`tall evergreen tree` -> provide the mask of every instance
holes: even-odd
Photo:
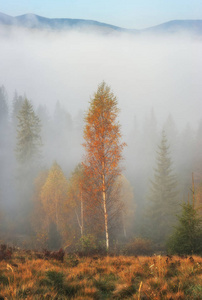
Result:
[[[4,86],[0,86],[0,158],[1,160],[1,156],[6,148],[8,140],[8,122],[9,124],[8,118],[9,114],[8,103],[8,98],[6,90]]]
[[[7,98],[8,98],[6,90],[4,86],[1,86],[0,89],[0,121],[1,123],[6,121],[8,118],[8,107]]]
[[[16,156],[18,161],[21,166],[26,166],[30,167],[38,162],[40,157],[41,151],[42,142],[41,141],[41,137],[40,133],[41,129],[40,121],[37,115],[36,115],[30,102],[26,97],[23,103],[20,112],[19,110],[18,119],[17,141],[16,152]]]
[[[32,208],[32,203],[31,199],[33,191],[34,184],[34,179],[40,168],[41,153],[41,149],[42,145],[40,132],[41,128],[40,121],[38,117],[35,113],[30,101],[25,98],[23,103],[21,109],[18,114],[17,139],[16,152],[16,156],[18,164],[17,175],[17,189],[16,193],[17,197],[17,216],[19,227],[19,231],[26,234],[30,233],[31,225],[29,215]]]
[[[180,135],[178,139],[179,146],[178,148],[176,169],[177,167],[177,173],[180,174],[179,183],[178,185],[181,192],[180,196],[184,199],[190,191],[191,179],[190,175],[193,171],[194,169],[193,165],[194,157],[195,135],[189,123],[188,123],[185,128]]]
[[[5,205],[9,205],[10,201],[12,197],[11,187],[12,185],[10,179],[11,181],[12,173],[12,151],[11,140],[12,142],[11,135],[9,118],[9,114],[8,99],[7,92],[4,86],[0,86],[0,189],[2,205],[5,207]]]
[[[18,123],[18,117],[17,117],[19,113],[20,109],[21,110],[23,103],[25,99],[25,97],[21,96],[18,95],[16,91],[15,92],[12,104],[12,125],[15,131]]]
[[[199,123],[198,129],[196,133],[196,137],[195,141],[194,150],[193,168],[195,176],[195,180],[197,184],[200,182],[201,182],[202,176],[202,151],[201,153],[202,145],[202,118]]]
[[[165,240],[167,236],[170,232],[172,226],[175,220],[175,215],[178,208],[177,195],[176,186],[177,188],[176,176],[172,174],[172,165],[171,160],[169,156],[169,148],[166,137],[165,132],[163,131],[160,145],[158,146],[157,157],[157,166],[155,169],[154,178],[151,182],[151,189],[149,197],[150,203],[150,207],[148,211],[149,225],[150,236],[156,243],[162,244]]]
[[[52,160],[56,159],[59,163],[63,165],[63,170],[64,168],[65,172],[72,168],[74,164],[72,162],[73,155],[72,155],[75,150],[72,143],[74,139],[73,134],[73,124],[71,115],[67,112],[64,106],[60,104],[59,100],[56,104],[54,114],[52,121],[51,136],[49,136],[49,143],[55,143],[57,144],[57,148],[53,148],[51,152],[50,154],[49,152],[50,158]]]
[[[197,185],[196,190],[195,198],[196,202],[196,207],[200,216],[202,217],[202,181],[199,181],[201,182]]]

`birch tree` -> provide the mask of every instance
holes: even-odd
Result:
[[[109,222],[110,212],[115,214],[116,206],[116,198],[111,197],[113,186],[117,178],[121,173],[120,161],[123,159],[122,152],[125,145],[121,140],[122,137],[118,120],[118,116],[119,110],[117,106],[117,100],[110,88],[103,82],[98,87],[97,91],[94,95],[93,99],[91,99],[89,109],[85,116],[84,137],[85,141],[83,145],[86,152],[85,160],[83,164],[87,177],[90,178],[91,185],[89,187],[89,200],[94,207],[101,208],[101,216],[103,223],[103,227],[105,235],[106,245],[106,249],[109,250]]]
[[[68,199],[72,204],[76,217],[77,223],[79,227],[81,236],[82,237],[84,233],[84,194],[83,196],[84,190],[84,181],[85,181],[84,177],[84,173],[83,166],[79,163],[76,167],[69,180],[68,187]]]
[[[41,200],[45,214],[44,215],[44,220],[47,216],[48,222],[49,230],[53,224],[58,233],[62,236],[64,241],[66,239],[69,233],[67,233],[68,229],[67,230],[68,223],[67,225],[68,214],[70,210],[69,204],[67,200],[67,193],[68,183],[66,178],[62,170],[58,164],[55,161],[48,174],[46,181],[41,190],[41,195],[40,193]]]

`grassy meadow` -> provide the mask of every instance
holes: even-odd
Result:
[[[0,299],[75,299],[79,300],[84,299],[88,300],[99,299],[168,299],[172,300],[187,299],[202,299],[202,257],[196,256],[189,257],[166,256],[154,256],[150,257],[142,256],[135,257],[117,256],[103,256],[79,257],[75,254],[71,255],[65,254],[63,262],[52,258],[47,258],[42,253],[31,251],[16,249],[5,258],[1,257],[0,266]]]

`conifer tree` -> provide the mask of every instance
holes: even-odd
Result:
[[[31,232],[31,224],[29,215],[32,208],[32,203],[31,199],[34,185],[34,179],[39,170],[40,166],[41,158],[41,151],[42,145],[40,131],[41,133],[41,128],[40,121],[38,117],[35,113],[33,108],[29,100],[25,98],[20,109],[17,117],[18,119],[16,149],[15,147],[18,166],[16,179],[17,177],[17,189],[16,193],[17,197],[17,211],[16,213],[18,221],[19,227],[19,232],[27,234]]]
[[[2,130],[1,126],[8,122],[8,107],[7,98],[8,98],[6,90],[4,86],[0,86],[0,126],[1,130]]]
[[[24,104],[25,97],[21,96],[18,95],[16,91],[15,92],[12,104],[12,125],[15,130],[16,130],[16,129],[18,122],[18,116],[19,112],[22,108],[23,102]]]
[[[11,139],[10,132],[9,119],[8,98],[6,90],[4,86],[0,86],[0,188],[2,200],[2,202],[7,201],[7,198],[9,193],[8,191],[9,183],[8,183],[11,171],[11,154],[10,147]]]
[[[196,200],[195,198],[196,202],[196,209],[197,209],[200,216],[202,217],[202,181],[200,181],[196,188],[196,198],[195,196]]]
[[[9,139],[9,133],[10,135],[9,128],[9,115],[8,102],[8,98],[6,90],[4,86],[0,86],[0,161],[1,167],[0,174],[5,172],[4,166],[6,157],[8,155]]]
[[[194,207],[194,206],[189,203],[186,203],[182,204],[182,211],[180,215],[178,215],[178,222],[177,226],[174,227],[174,231],[173,233],[170,237],[167,244],[168,248],[168,249],[171,253],[178,254],[202,254],[202,218],[200,217],[199,216],[197,211]]]
[[[109,238],[110,216],[116,216],[116,211],[120,208],[119,203],[115,201],[118,198],[111,197],[113,186],[117,178],[121,173],[120,162],[122,159],[122,152],[125,144],[121,142],[121,138],[120,125],[117,119],[119,110],[117,106],[117,100],[111,90],[104,82],[99,85],[96,93],[90,103],[90,107],[85,117],[84,138],[85,141],[84,146],[86,153],[86,158],[83,164],[87,176],[91,183],[89,186],[89,203],[91,200],[91,209],[93,206],[92,216],[97,214],[95,213],[99,211],[100,221],[102,222],[105,235],[106,247],[107,251],[109,248]]]
[[[30,102],[26,97],[23,103],[20,112],[19,110],[18,119],[17,141],[16,152],[17,160],[21,166],[29,166],[36,164],[40,157],[41,147],[42,146],[41,137],[40,133],[41,129],[40,121],[37,115],[36,115]]]
[[[162,244],[165,240],[175,220],[175,215],[178,209],[177,194],[176,190],[177,186],[176,176],[172,174],[172,165],[171,160],[169,156],[169,148],[166,137],[165,132],[163,131],[160,145],[158,146],[157,157],[157,166],[154,170],[154,178],[151,182],[151,189],[149,197],[150,202],[150,206],[147,215],[149,220],[148,227],[148,231],[150,231],[150,236],[156,243]]]

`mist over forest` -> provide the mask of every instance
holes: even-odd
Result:
[[[0,62],[1,66],[0,81],[0,201],[1,212],[0,219],[2,236],[9,241],[21,242],[22,237],[34,237],[45,226],[42,221],[43,217],[35,210],[35,204],[41,196],[41,188],[55,162],[60,167],[67,181],[71,180],[75,168],[82,162],[85,153],[83,143],[84,118],[89,108],[89,101],[93,98],[99,84],[105,81],[117,98],[120,111],[118,118],[121,126],[122,140],[127,144],[123,152],[123,169],[124,181],[120,200],[125,206],[125,221],[123,229],[119,221],[112,231],[113,239],[127,240],[134,236],[148,238],[160,244],[161,234],[156,241],[148,230],[149,222],[148,212],[151,204],[152,185],[151,181],[155,182],[155,171],[158,167],[158,154],[163,140],[168,148],[168,157],[170,161],[169,171],[175,180],[174,184],[176,207],[173,211],[173,215],[180,210],[180,203],[192,198],[192,173],[194,173],[196,192],[196,204],[201,206],[202,158],[202,103],[201,99],[202,91],[202,43],[201,36],[192,36],[185,32],[167,35],[146,34],[133,36],[126,33],[105,35],[75,30],[67,31],[60,31],[14,28],[7,29],[0,27]],[[19,115],[25,99],[27,99],[39,121],[39,128],[41,140],[39,161],[28,166],[28,170],[21,172],[17,155],[17,145],[19,141]],[[78,239],[80,234],[76,218],[68,215],[70,208],[67,214],[70,220],[67,228],[60,228],[63,241],[71,240],[74,233]],[[32,241],[34,247],[42,237],[36,241]]]

